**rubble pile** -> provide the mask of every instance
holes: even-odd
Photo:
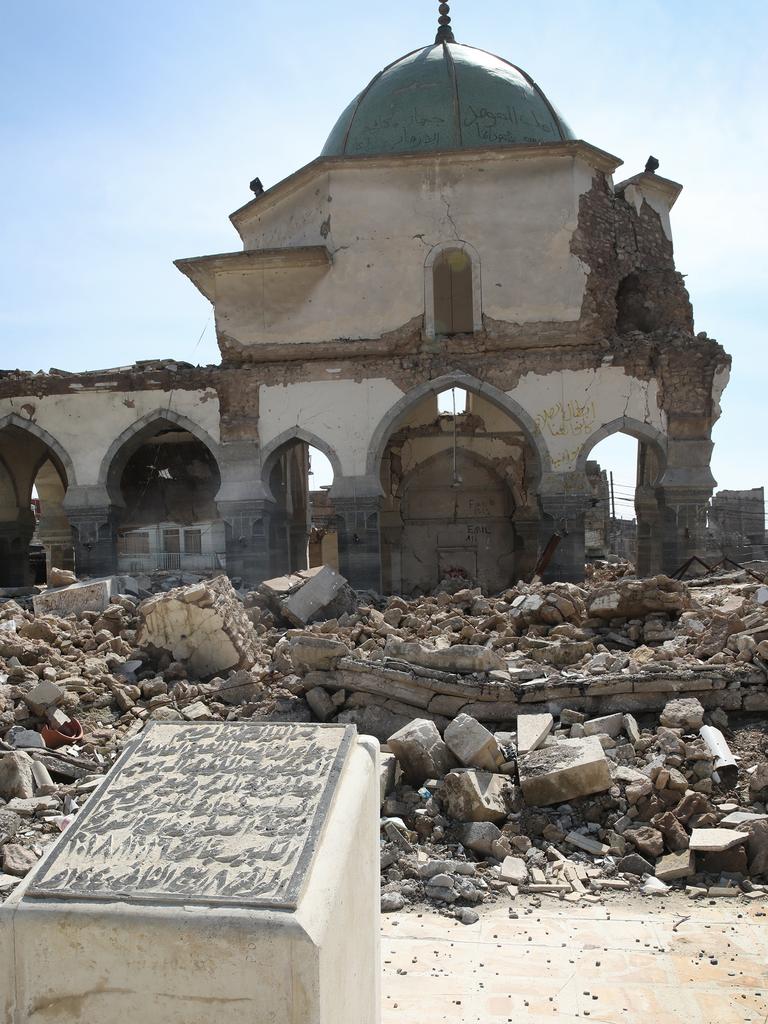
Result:
[[[723,855],[726,874],[756,877],[761,829],[749,819],[757,838],[735,841],[734,848],[705,850],[693,830],[729,828],[728,814],[763,814],[768,782],[764,750],[751,749],[744,762],[730,761],[723,714],[768,710],[768,588],[743,573],[686,585],[662,577],[638,581],[624,567],[601,567],[585,585],[522,583],[495,597],[453,581],[449,588],[414,600],[354,594],[343,578],[327,566],[265,582],[256,592],[238,593],[226,577],[183,579],[165,572],[154,578],[73,581],[70,574],[53,575],[58,587],[0,602],[0,898],[6,894],[83,804],[126,743],[150,721],[273,720],[351,723],[385,743],[384,902],[414,901],[444,890],[462,894],[440,905],[463,909],[516,883],[495,870],[523,879],[522,860],[529,893],[539,884],[589,895],[630,884],[628,862],[655,879],[661,860],[693,850],[696,880]],[[691,721],[675,709],[692,700],[705,718]],[[679,822],[688,840],[684,851],[681,837],[669,815]],[[453,865],[432,874],[435,862]]]
[[[728,728],[723,711],[709,715],[695,697],[670,700],[655,725],[643,729],[631,714],[614,713],[595,719],[565,708],[556,723],[552,714],[519,715],[516,731],[491,732],[465,714],[453,720],[442,737],[431,720],[415,720],[389,738],[389,758],[382,762],[382,910],[393,911],[429,900],[466,924],[478,920],[474,907],[490,899],[546,896],[573,902],[597,902],[609,892],[637,890],[646,895],[666,895],[674,884],[692,896],[742,896],[749,899],[768,898],[768,762],[763,758],[751,773],[740,774],[720,728],[703,724],[707,717]]]

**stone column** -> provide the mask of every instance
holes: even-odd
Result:
[[[74,548],[75,571],[78,577],[114,575],[117,571],[117,528],[119,509],[111,505],[100,507],[67,507],[67,513],[72,530],[72,537]]]
[[[272,543],[272,523],[276,503],[264,498],[238,500],[218,500],[217,507],[226,528],[226,572],[231,577],[241,577],[246,586],[254,586],[280,572],[273,565],[274,555]]]
[[[21,587],[30,586],[33,582],[29,559],[29,545],[35,530],[35,519],[31,510],[19,511],[16,520],[0,521],[0,586],[9,587]]]
[[[585,532],[584,513],[592,506],[594,499],[584,474],[573,472],[566,475],[552,474],[543,480],[539,492],[539,500],[543,516],[540,529],[540,544],[539,555],[543,552],[553,535],[559,535],[561,539],[543,575],[544,581],[583,582],[585,575]]]
[[[663,556],[662,552],[663,520],[664,514],[654,487],[637,487],[635,495],[635,507],[637,519],[637,539],[636,570],[638,576],[655,576],[662,571]]]
[[[680,438],[670,438],[667,454],[667,467],[662,477],[657,491],[662,509],[662,571],[674,574],[693,554],[705,558],[706,548],[705,535],[708,504],[716,484],[709,465],[713,446],[710,440]]]
[[[381,592],[382,582],[380,520],[383,497],[379,481],[371,477],[350,478],[343,477],[335,481],[330,493],[337,516],[340,571],[354,589]]]

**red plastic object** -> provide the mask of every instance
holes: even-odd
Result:
[[[48,725],[43,726],[41,734],[46,744],[49,749],[55,749],[68,744],[82,740],[83,736],[83,729],[81,723],[76,719],[72,717],[66,725],[62,725],[60,729],[52,727]]]

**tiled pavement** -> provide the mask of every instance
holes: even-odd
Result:
[[[702,903],[676,896],[665,899],[626,898],[583,908],[545,900],[540,908],[511,919],[508,904],[482,909],[479,923],[467,927],[432,912],[385,915],[382,928],[383,982],[383,1024],[495,1024],[543,1022],[617,1024],[768,1024],[768,915],[768,900],[721,899]]]

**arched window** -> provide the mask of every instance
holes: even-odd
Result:
[[[473,271],[471,257],[462,249],[447,249],[440,254],[433,265],[434,329],[435,335],[454,335],[474,332],[473,285]]]

